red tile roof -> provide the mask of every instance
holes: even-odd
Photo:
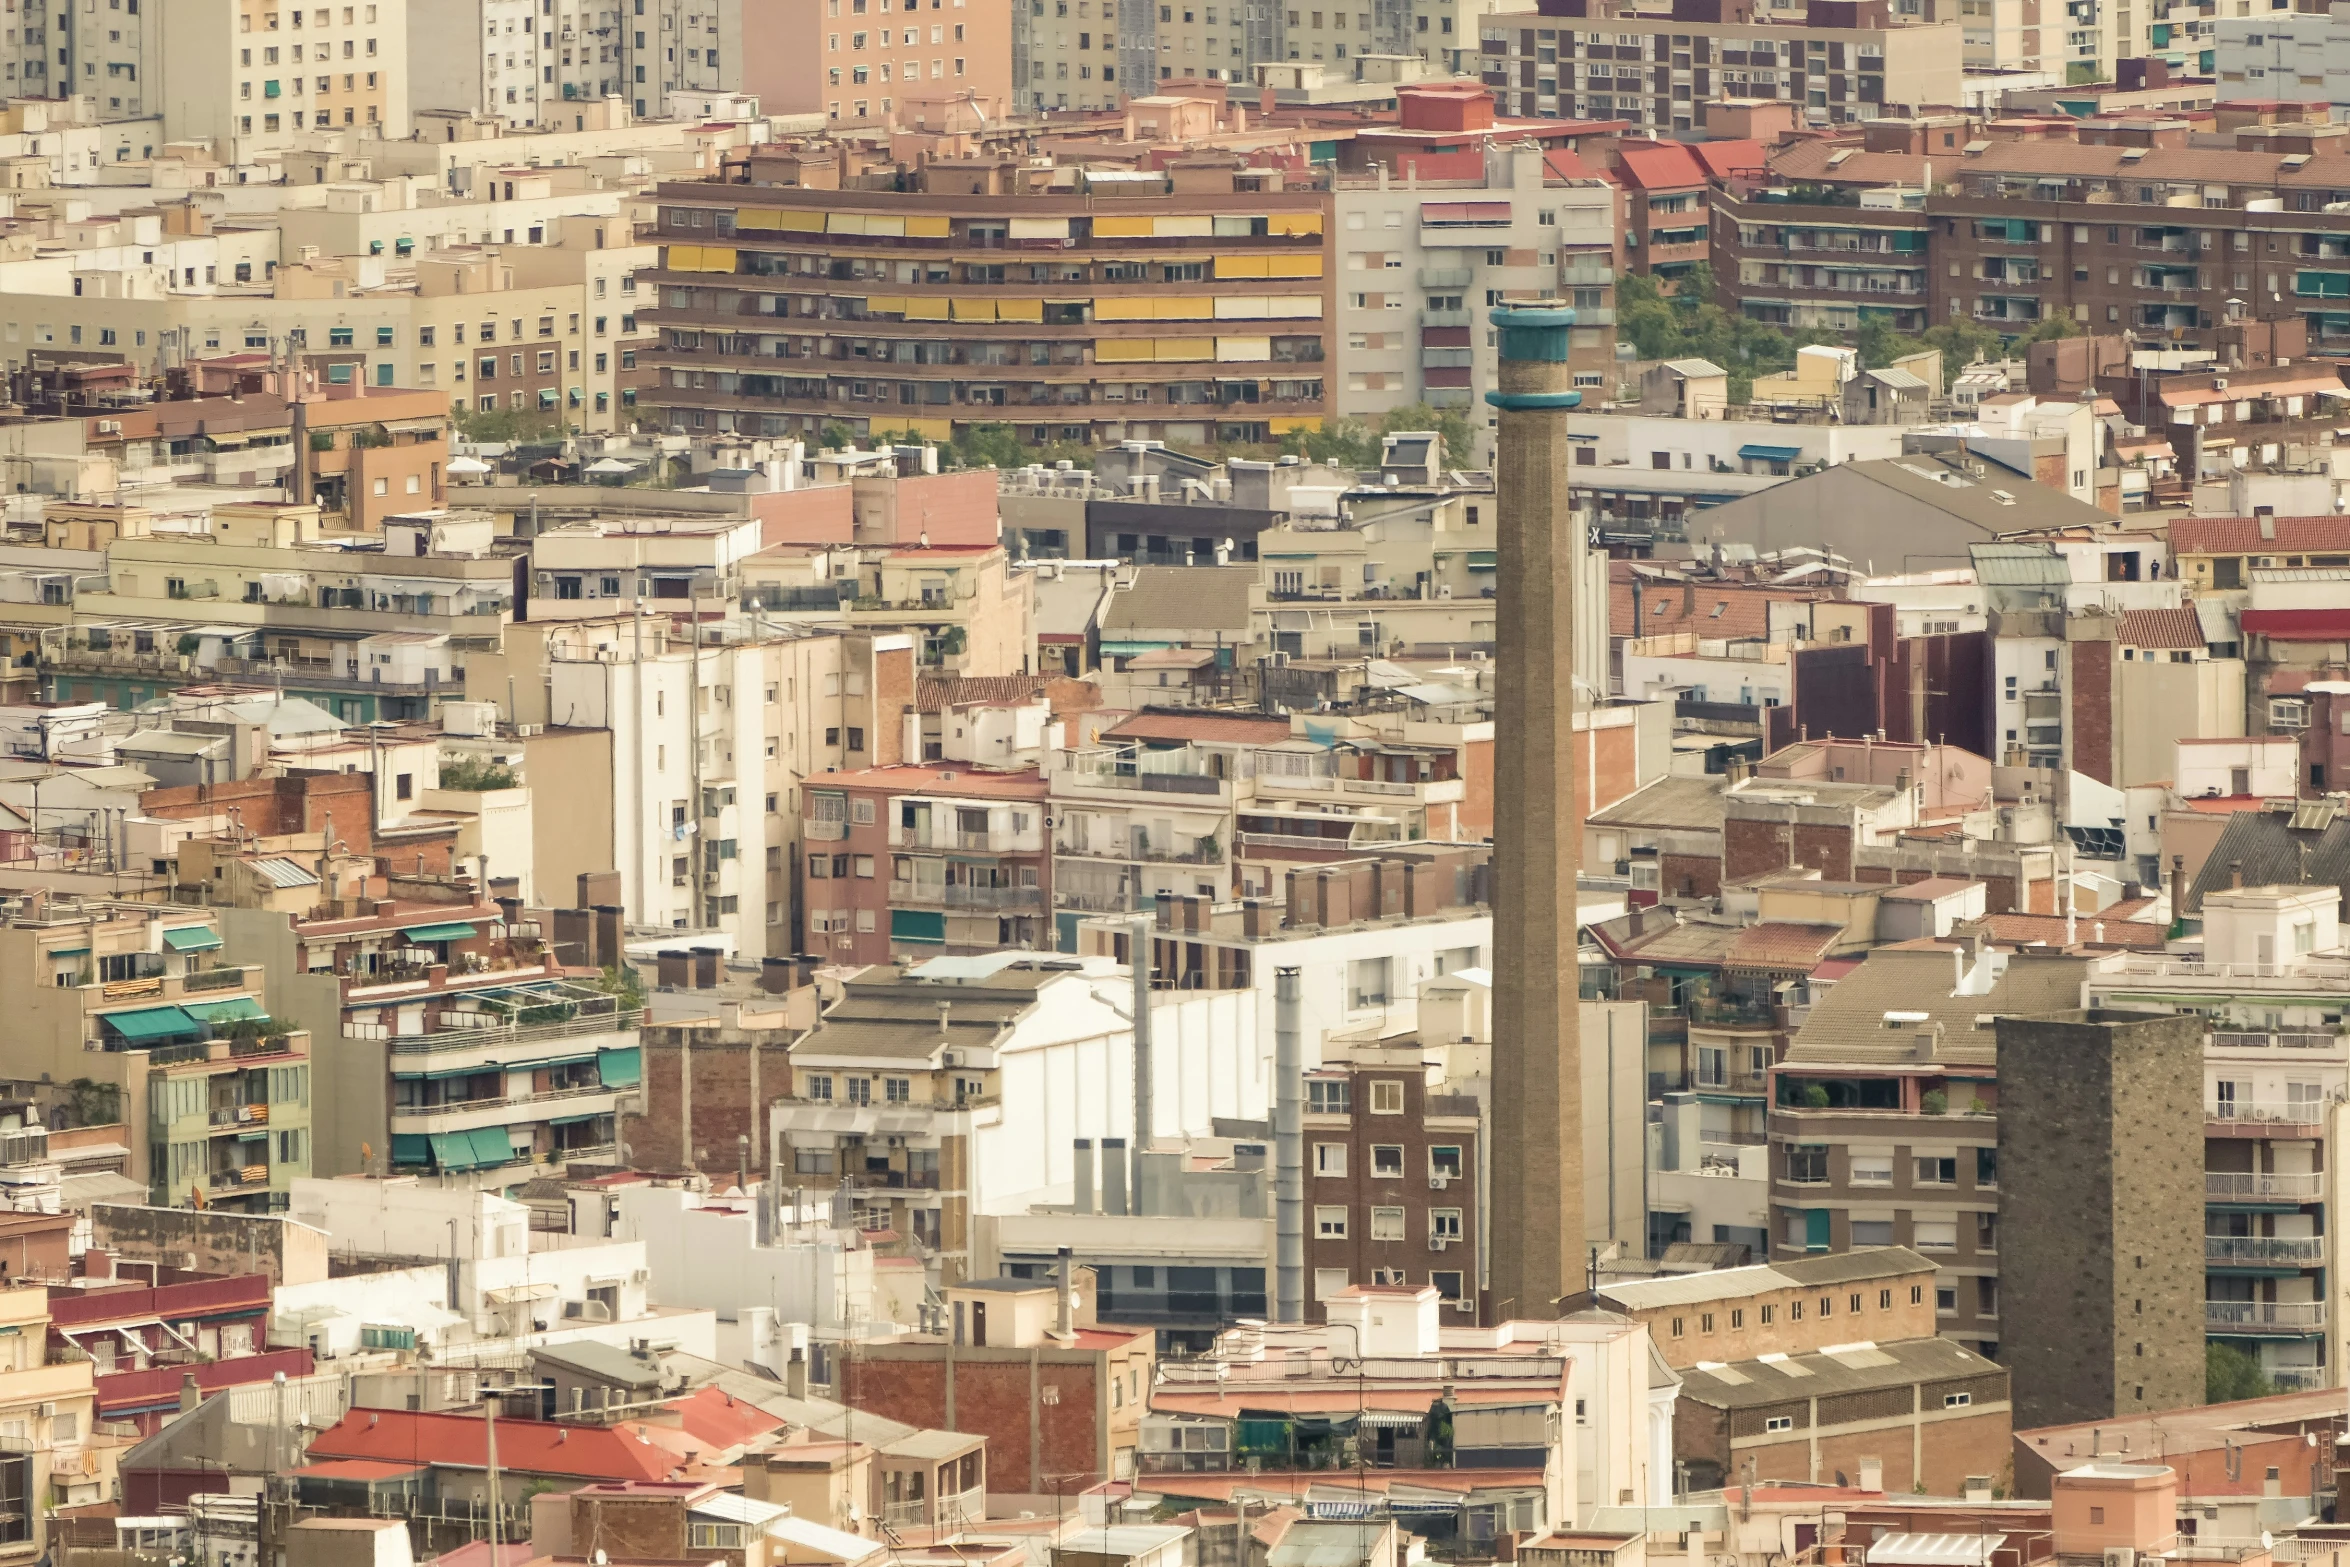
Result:
[[[2097,916],[2083,915],[2075,918],[2073,939],[2079,946],[2155,950],[2164,947],[2168,935],[2163,926],[2121,918],[2102,919]],[[2066,941],[2066,920],[2060,915],[2007,913],[1989,915],[1980,923],[1989,939],[1997,943],[2023,945],[2038,943],[2061,947]]]
[[[1292,731],[1287,720],[1204,713],[1145,712],[1128,719],[1103,734],[1104,740],[1187,741],[1232,744],[1277,744],[1289,738]]]
[[[1760,173],[1766,165],[1767,155],[1760,142],[1752,139],[1711,140],[1690,145],[1689,150],[1715,180],[1726,180],[1736,175]]]
[[[2350,516],[2278,516],[2271,519],[2273,537],[2262,537],[2262,520],[2249,517],[2182,517],[2172,519],[2168,526],[2169,549],[2173,555],[2294,554],[2313,552],[2350,552]]]
[[[2189,650],[2206,647],[2199,614],[2192,608],[2181,608],[2126,610],[2122,613],[2118,640],[2125,646],[2156,649]]]
[[[311,1460],[368,1459],[486,1470],[485,1423],[479,1416],[358,1407],[313,1440],[307,1453]],[[509,1471],[587,1479],[659,1480],[669,1476],[677,1462],[668,1448],[639,1442],[615,1428],[503,1419],[496,1423],[500,1465]]]
[[[1593,172],[1571,148],[1552,148],[1545,153],[1545,164],[1548,175],[1573,180],[1589,179],[1595,177]]]
[[[1724,959],[1724,967],[1758,967],[1809,970],[1843,937],[1841,926],[1775,921],[1754,924],[1741,931]]]
[[[1769,604],[1807,602],[1826,596],[1823,592],[1715,583],[1639,582],[1638,634],[1643,636],[1688,631],[1707,637],[1742,638],[1767,636],[1769,629]],[[1635,635],[1633,595],[1635,582],[1614,580],[1610,585],[1610,634],[1621,636]]]
[[[1616,150],[1618,168],[1629,184],[1644,190],[1656,190],[1701,187],[1708,183],[1707,172],[1685,143],[1661,142],[1652,144],[1621,143]]]
[[[2263,635],[2276,640],[2318,642],[2350,641],[2350,608],[2336,609],[2246,610],[2240,614],[2241,629],[2246,633]]]
[[[736,1448],[784,1427],[788,1422],[749,1403],[735,1398],[716,1387],[705,1387],[671,1404],[686,1432],[710,1448]]]

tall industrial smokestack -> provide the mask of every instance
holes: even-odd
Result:
[[[1275,1215],[1276,1219],[1275,1322],[1302,1323],[1304,1316],[1305,1284],[1302,1049],[1300,970],[1291,966],[1276,970],[1275,1097]]]
[[[1493,1232],[1489,1290],[1496,1318],[1547,1318],[1554,1300],[1579,1287],[1586,1226],[1582,1177],[1578,975],[1577,867],[1580,825],[1574,807],[1574,601],[1579,523],[1569,500],[1568,411],[1580,404],[1567,360],[1574,313],[1549,300],[1496,307],[1488,318],[1499,331],[1499,389],[1486,395],[1499,414],[1496,473],[1498,519],[1497,758],[1493,870],[1495,935]]]
[[[1139,1214],[1145,1210],[1143,1187],[1143,1157],[1150,1146],[1154,1121],[1151,1019],[1151,970],[1154,917],[1139,915],[1129,924],[1130,967],[1132,976],[1134,1133],[1130,1147],[1131,1169],[1128,1189],[1132,1212]]]

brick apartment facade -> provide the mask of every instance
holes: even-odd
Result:
[[[1751,0],[1675,0],[1670,16],[1621,14],[1609,0],[1543,0],[1537,10],[1488,15],[1481,24],[1482,80],[1497,93],[1500,109],[1525,117],[1622,119],[1664,135],[1706,130],[1709,106],[1783,102],[1834,125],[1958,102],[1961,71],[1960,29],[1955,17],[1938,23],[1894,23],[1885,0],[1811,0],[1800,23],[1757,9]]]
[[[1446,1321],[1477,1321],[1483,1271],[1481,1191],[1484,1184],[1481,1108],[1473,1096],[1430,1091],[1431,1071],[1415,1048],[1358,1052],[1351,1062],[1326,1066],[1308,1075],[1305,1120],[1309,1288],[1307,1321],[1325,1321],[1323,1299],[1346,1285],[1430,1285],[1439,1289]]]
[[[1049,783],[1034,769],[1002,773],[944,761],[829,775],[810,787],[805,865],[811,936],[834,962],[888,963],[892,958],[1044,947],[1048,942],[1052,858],[1047,830]]]
[[[1647,1323],[1657,1350],[1676,1370],[1708,1362],[1747,1360],[1767,1354],[1808,1353],[1861,1339],[1883,1342],[1933,1336],[1937,1329],[1934,1304],[1935,1264],[1923,1255],[1903,1247],[1880,1247],[1698,1274],[1604,1285],[1596,1293],[1601,1304]]]

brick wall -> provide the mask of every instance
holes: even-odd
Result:
[[[1692,1487],[1739,1483],[1751,1471],[1754,1481],[1812,1481],[1857,1484],[1865,1460],[1883,1464],[1882,1488],[1889,1493],[1921,1489],[1942,1497],[1959,1494],[1968,1475],[1999,1475],[2008,1455],[2012,1424],[2002,1379],[1999,1399],[1979,1402],[1964,1414],[1945,1414],[1938,1385],[1893,1388],[1869,1396],[1887,1405],[1883,1413],[1835,1422],[1823,1406],[1815,1435],[1809,1399],[1724,1412],[1684,1396],[1675,1406],[1674,1452],[1690,1463]],[[1791,1430],[1770,1433],[1765,1427],[1772,1418],[1793,1420]],[[1927,1407],[1911,1413],[1913,1400],[1923,1401]]]
[[[1719,894],[1723,864],[1719,859],[1700,856],[1659,854],[1660,886],[1665,894],[1709,898]]]
[[[1719,879],[1732,882],[1795,865],[1818,870],[1826,881],[1853,879],[1853,831],[1848,823],[1831,826],[1762,818],[1731,817],[1724,822],[1724,850]]]
[[[2067,715],[2073,769],[2110,786],[2117,783],[2113,710],[2116,704],[2115,643],[2105,640],[2077,640],[2069,643],[2070,669],[2067,696],[2069,711]]]
[[[1066,1352],[957,1349],[950,1367],[942,1345],[925,1358],[849,1354],[845,1359],[845,1401],[855,1408],[926,1428],[951,1430],[986,1436],[988,1485],[991,1492],[1031,1495],[1074,1492],[1105,1479],[1106,1437],[1099,1424],[1101,1357],[1065,1358]],[[1046,1389],[1057,1390],[1057,1404],[1045,1405],[1039,1395]]]
[[[763,1106],[791,1092],[787,1030],[759,1031],[752,1037],[723,1038],[719,1029],[646,1026],[640,1036],[643,1059],[639,1109],[625,1118],[622,1133],[639,1168],[662,1170],[700,1169],[728,1175],[738,1168],[738,1136],[749,1136],[749,1166],[754,1177],[766,1170],[768,1147]]]

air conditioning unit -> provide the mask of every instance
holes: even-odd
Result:
[[[2103,1550],[2103,1559],[2104,1567],[2135,1567],[2137,1552],[2131,1547],[2113,1547]]]
[[[1443,1190],[1448,1188],[1450,1177],[1443,1175],[1430,1175],[1428,1184],[1431,1189]]]
[[[1450,1237],[1434,1236],[1429,1239],[1429,1249],[1433,1252],[1441,1252],[1447,1250],[1452,1242]]]

